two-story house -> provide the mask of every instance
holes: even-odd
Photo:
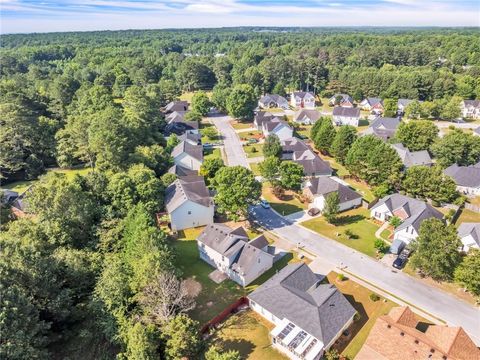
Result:
[[[480,162],[475,165],[471,166],[461,166],[454,164],[444,170],[444,174],[451,177],[455,181],[456,185],[458,191],[468,196],[476,196],[480,195]]]
[[[278,108],[285,109],[283,110],[289,109],[289,104],[287,100],[282,96],[274,94],[267,94],[263,96],[262,96],[259,101],[258,103],[259,107],[268,109],[269,108]]]
[[[171,155],[175,164],[191,170],[199,170],[203,162],[203,145],[195,145],[188,141],[182,141],[173,148]]]
[[[262,130],[264,137],[268,137],[270,135],[276,135],[280,140],[284,140],[293,137],[293,130],[286,121],[275,117],[269,120],[263,121],[262,126]]]
[[[322,159],[303,141],[295,137],[290,138],[281,141],[282,149],[282,160],[289,160],[295,162],[303,167],[305,177],[327,176],[332,176],[333,171],[328,162]]]
[[[354,107],[354,101],[352,97],[350,95],[346,94],[334,94],[329,100],[329,105],[332,106],[336,106],[347,107],[351,108]]]
[[[460,105],[461,109],[462,116],[465,118],[478,119],[480,119],[480,100],[463,100]]]
[[[269,250],[268,240],[262,235],[250,240],[244,228],[240,227],[233,229],[223,224],[214,223],[207,226],[197,238],[197,242],[200,258],[226,275],[231,279],[242,286],[248,285],[258,277],[273,266],[274,255]]]
[[[378,115],[384,112],[384,108],[382,99],[378,98],[369,97],[362,100],[362,102],[358,105],[360,106],[362,110],[368,111],[374,114]]]
[[[299,108],[311,109],[315,109],[315,96],[313,93],[309,92],[293,92],[291,95],[290,103],[292,107]]]
[[[358,108],[349,107],[335,106],[332,113],[333,118],[333,122],[338,126],[345,125],[349,125],[357,127],[359,126],[360,114],[360,109]]]

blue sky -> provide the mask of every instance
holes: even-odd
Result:
[[[243,26],[432,26],[480,26],[480,1],[476,0],[285,0],[124,0],[117,1],[108,0],[0,0],[1,33],[47,32],[52,31],[137,29]]]

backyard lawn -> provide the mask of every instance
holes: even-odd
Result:
[[[289,360],[286,356],[282,354],[272,347],[269,333],[272,329],[273,325],[269,323],[259,315],[250,310],[246,310],[232,316],[223,323],[220,328],[210,340],[210,344],[216,344],[227,350],[238,350],[242,359],[255,360]]]
[[[209,159],[218,158],[222,159],[222,156],[220,148],[212,148],[208,149],[204,149],[204,160]]]
[[[18,181],[3,185],[2,184],[2,188],[9,189],[16,192],[21,193],[26,190],[30,186],[39,180],[26,180],[24,181]],[[78,174],[81,175],[85,175],[91,171],[91,168],[66,169],[54,168],[54,169],[47,170],[47,174],[49,172],[61,173],[66,175],[67,179],[73,179],[74,176]]]
[[[196,228],[182,231],[179,238],[173,241],[173,245],[177,253],[176,261],[179,268],[182,272],[183,278],[188,279],[190,286],[200,292],[196,297],[197,307],[191,311],[190,315],[194,319],[199,321],[202,325],[211,319],[232,303],[242,296],[246,294],[245,290],[239,285],[232,281],[227,279],[218,285],[207,277],[215,269],[199,258],[197,244],[195,239],[204,228]]]
[[[301,225],[318,233],[332,239],[372,257],[376,257],[376,249],[374,248],[375,234],[379,227],[369,219],[370,215],[369,210],[362,208],[357,208],[339,214],[335,225],[328,223],[324,217],[318,217],[301,223]],[[349,238],[346,233],[348,229],[354,235]]]
[[[253,158],[263,156],[263,150],[262,152],[263,146],[263,144],[259,144],[257,143],[255,144],[249,144],[244,146],[244,151],[248,159],[249,158]]]
[[[480,222],[480,214],[477,213],[470,210],[464,209],[463,209],[455,224],[458,226],[462,223],[465,222]]]
[[[216,128],[213,124],[205,122],[201,122],[200,125],[200,131],[202,135],[201,140],[203,144],[213,142],[218,141],[221,139],[218,132]],[[217,135],[213,138],[211,139],[204,135],[202,130],[207,128],[213,128],[216,132]]]
[[[372,291],[349,279],[341,281],[337,281],[337,273],[331,271],[327,276],[328,281],[336,286],[358,312],[360,317],[350,328],[351,336],[347,339],[341,338],[334,346],[341,354],[349,359],[353,359],[362,347],[368,335],[376,320],[379,316],[387,314],[396,304],[389,300],[384,300],[382,297],[379,301],[374,301],[370,299]]]
[[[342,180],[346,182],[349,184],[349,185],[362,195],[365,200],[369,202],[373,201],[375,198],[371,189],[365,182],[354,180],[356,179],[350,178],[346,178]]]
[[[251,163],[249,164],[251,169],[254,174],[254,175],[259,176],[260,174],[259,166],[258,163]]]
[[[187,101],[191,104],[192,98],[195,92],[186,92],[179,96],[180,100]],[[205,91],[208,97],[211,98],[212,95],[212,91]]]
[[[270,184],[268,182],[264,182],[262,190],[262,197],[266,199],[270,204],[274,210],[283,215],[288,215],[300,211],[304,210],[308,208],[308,203],[303,203],[296,197],[294,192],[290,191],[286,191],[283,199],[279,199],[272,193]]]
[[[232,127],[236,130],[240,130],[253,128],[254,126],[253,122],[240,122],[235,120],[231,122]]]

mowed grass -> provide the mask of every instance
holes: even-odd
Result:
[[[202,325],[217,315],[229,305],[247,293],[242,287],[231,280],[227,279],[220,284],[217,284],[208,278],[208,275],[215,270],[215,269],[200,259],[197,245],[196,238],[204,228],[195,228],[182,231],[178,239],[172,241],[177,254],[176,259],[176,264],[182,272],[182,278],[192,280],[201,286],[200,292],[196,298],[197,307],[190,312],[191,317],[201,323]]]
[[[308,209],[308,203],[303,203],[299,200],[294,192],[290,191],[286,191],[284,196],[282,199],[278,199],[272,192],[271,186],[268,182],[264,182],[262,189],[262,197],[266,199],[270,204],[274,210],[283,215],[288,215],[300,211]]]
[[[254,128],[254,126],[253,122],[242,122],[234,120],[230,123],[232,127],[236,130],[242,130],[247,129]]]
[[[196,92],[184,92],[179,98],[180,100],[187,101],[191,104],[192,98],[195,93]],[[204,91],[211,100],[212,93],[214,92],[210,91]]]
[[[263,144],[260,144],[257,143],[253,144],[249,144],[244,146],[243,148],[247,158],[252,158],[259,157],[263,156]]]
[[[369,210],[362,208],[357,208],[339,214],[335,224],[331,224],[326,221],[324,217],[315,218],[301,223],[301,225],[320,234],[332,239],[363,253],[372,257],[376,257],[376,249],[374,248],[375,234],[379,227],[369,219],[370,215]],[[344,233],[348,230],[351,231],[356,238],[350,238]]]
[[[463,209],[455,224],[458,226],[462,223],[467,222],[480,222],[480,214],[467,209]]]
[[[219,148],[212,148],[208,149],[204,149],[204,160],[209,159],[219,158],[222,159],[221,149]]]
[[[92,171],[92,168],[64,169],[56,168],[54,169],[47,170],[47,173],[53,172],[62,174],[66,175],[67,179],[71,180],[77,175],[85,175]],[[30,180],[18,181],[3,185],[2,184],[2,188],[9,189],[16,192],[21,193],[28,189],[31,185],[35,184],[38,180]]]
[[[369,298],[372,291],[364,287],[352,280],[348,278],[342,281],[337,281],[338,274],[334,272],[330,272],[327,276],[328,281],[336,286],[339,290],[346,298],[359,314],[359,319],[354,322],[350,328],[351,335],[348,340],[341,337],[339,342],[333,346],[342,354],[349,359],[354,359],[366,340],[370,332],[378,317],[387,314],[392,307],[398,305],[393,302],[382,298],[377,301],[373,301]]]
[[[226,350],[236,350],[240,353],[241,359],[258,360],[288,360],[288,358],[272,347],[269,332],[273,329],[273,325],[251,310],[247,310],[232,316],[225,321],[210,340],[211,345],[215,344]]]
[[[255,176],[260,176],[261,174],[260,175],[259,164],[257,163],[250,163],[249,165],[252,171]]]

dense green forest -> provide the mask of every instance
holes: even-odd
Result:
[[[2,182],[37,178],[49,166],[70,167],[84,164],[96,171],[70,179],[63,175],[51,173],[41,179],[27,195],[29,211],[35,216],[7,223],[8,210],[3,208],[0,261],[0,358],[5,359],[102,359],[199,358],[204,349],[198,331],[199,324],[185,316],[193,305],[182,289],[181,273],[175,264],[176,255],[165,233],[156,226],[153,215],[162,209],[164,189],[169,182],[164,175],[171,164],[169,153],[174,144],[163,138],[164,119],[160,108],[183,92],[204,89],[213,90],[212,101],[220,109],[227,109],[227,97],[234,86],[244,84],[243,89],[253,89],[255,96],[268,92],[283,94],[289,90],[309,90],[323,96],[345,91],[359,101],[365,96],[447,101],[455,95],[468,100],[480,97],[480,47],[478,29],[274,29],[241,28],[210,30],[135,31],[5,35],[1,37],[0,60],[0,168]],[[208,359],[235,359],[234,354],[219,355],[213,348]],[[166,286],[172,296],[163,296]]]

